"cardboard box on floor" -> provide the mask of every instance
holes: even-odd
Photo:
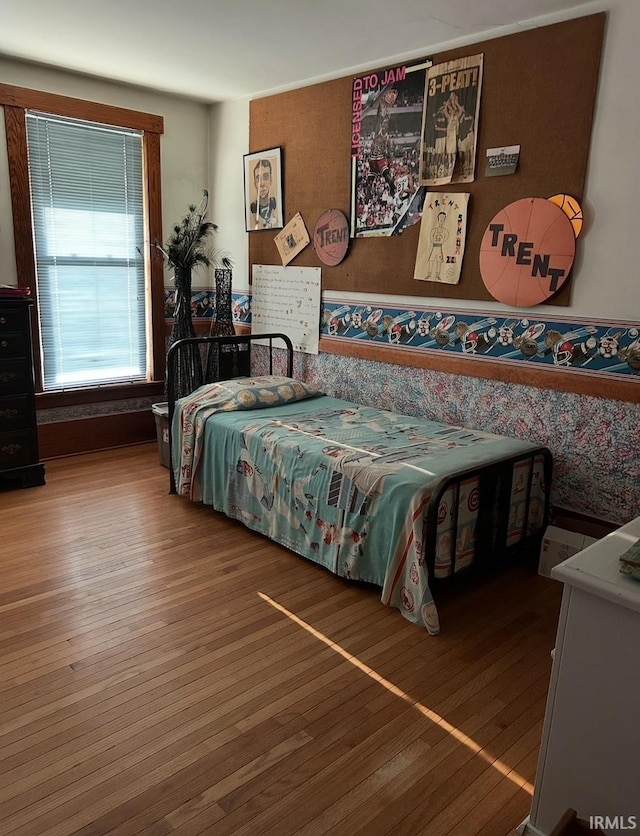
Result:
[[[152,411],[154,415],[156,425],[158,449],[160,462],[165,467],[170,468],[169,447],[169,422],[168,418],[169,412],[167,402],[152,404]]]
[[[596,541],[596,538],[563,529],[550,525],[546,530],[542,544],[539,565],[539,574],[549,577],[552,568],[585,548]]]

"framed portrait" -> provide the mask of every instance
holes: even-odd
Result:
[[[282,177],[282,161],[281,148],[277,147],[244,155],[245,218],[247,231],[282,228],[284,224]]]

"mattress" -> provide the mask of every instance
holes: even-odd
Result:
[[[479,558],[481,550],[500,552],[544,530],[548,489],[546,451],[529,442],[402,415],[307,391],[301,400],[237,407],[237,393],[246,383],[235,383],[232,406],[214,387],[212,400],[200,391],[177,403],[172,429],[175,476],[178,492],[209,505],[340,576],[380,586],[382,603],[397,607],[405,617],[437,635],[441,626],[429,582],[466,569]],[[270,377],[250,379],[271,382]]]

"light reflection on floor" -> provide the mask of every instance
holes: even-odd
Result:
[[[388,680],[383,677],[370,667],[282,605],[275,601],[264,593],[258,592],[259,597],[329,647],[347,661],[396,696],[412,705],[424,716],[437,725],[507,778],[530,795],[533,795],[534,786],[509,766],[493,756],[481,746],[438,714],[415,700],[408,694]]]

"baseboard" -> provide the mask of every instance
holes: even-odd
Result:
[[[543,832],[539,830],[530,823],[529,818],[527,818],[516,828],[516,832],[517,836],[547,836]]]
[[[568,509],[553,507],[552,506],[549,523],[563,529],[599,539],[619,528],[619,525],[610,521],[600,519]]]
[[[155,419],[150,409],[145,411],[124,413],[39,425],[38,432],[40,459],[45,460],[65,456],[131,445],[156,440],[156,432]]]

